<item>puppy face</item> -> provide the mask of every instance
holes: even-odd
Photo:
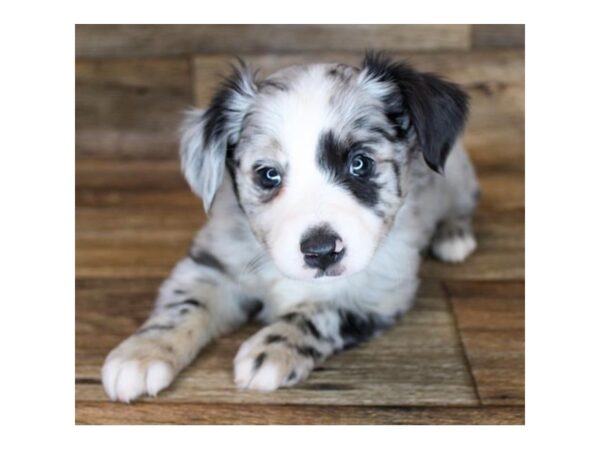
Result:
[[[426,161],[434,170],[441,170],[448,152],[462,126],[466,112],[466,97],[456,86],[429,75],[420,74],[406,66],[377,55],[367,55],[361,69],[339,64],[328,64],[294,67],[282,70],[258,83],[244,65],[228,79],[205,112],[193,114],[184,127],[182,146],[183,167],[189,182],[208,207],[222,180],[225,167],[230,171],[240,206],[246,214],[255,234],[268,250],[278,268],[286,275],[293,278],[325,280],[358,272],[366,267],[408,194],[407,171],[411,158],[421,149]]]

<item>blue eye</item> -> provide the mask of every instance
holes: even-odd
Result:
[[[264,167],[257,170],[257,181],[263,188],[270,189],[277,187],[281,184],[282,178],[281,174],[275,168],[269,167]]]
[[[372,175],[374,166],[374,161],[370,158],[364,155],[360,154],[356,155],[350,160],[349,169],[350,174],[357,177],[367,177]]]

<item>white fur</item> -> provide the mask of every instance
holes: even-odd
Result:
[[[160,360],[142,361],[135,359],[130,359],[112,358],[105,363],[102,372],[102,377],[104,389],[112,400],[118,400],[127,403],[145,393],[154,396],[169,385],[174,378],[175,374],[168,363]]]
[[[474,237],[470,233],[463,236],[453,236],[452,238],[436,240],[432,243],[432,250],[436,257],[443,261],[453,263],[458,263],[463,261],[476,250],[476,242]]]

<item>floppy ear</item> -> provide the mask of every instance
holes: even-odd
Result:
[[[448,155],[464,126],[468,113],[468,95],[457,85],[432,74],[418,72],[406,63],[395,63],[383,54],[367,53],[362,64],[364,79],[368,82],[381,82],[391,84],[392,88],[385,91],[384,101],[388,107],[388,118],[394,121],[399,133],[407,132],[410,126],[414,129],[426,163],[435,171],[442,173]]]
[[[182,170],[194,193],[201,197],[206,211],[208,211],[223,180],[227,153],[229,148],[237,144],[241,130],[243,119],[256,93],[256,86],[254,80],[254,75],[246,64],[241,59],[239,67],[234,67],[234,71],[222,84],[206,110],[193,109],[187,113],[181,129],[181,140],[180,151]]]

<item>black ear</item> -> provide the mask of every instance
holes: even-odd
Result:
[[[254,79],[254,74],[241,59],[239,67],[234,67],[233,73],[223,82],[206,110],[194,109],[187,113],[186,118],[181,129],[181,139],[180,152],[182,168],[185,176],[193,191],[203,199],[204,207],[208,211],[216,193],[222,182],[224,174],[226,157],[228,148],[238,142],[244,117],[256,92],[256,85]]]
[[[468,95],[457,85],[432,74],[418,72],[404,62],[397,63],[381,53],[367,53],[362,66],[367,82],[391,83],[396,90],[386,94],[384,101],[391,108],[388,116],[393,120],[402,120],[395,125],[402,130],[409,126],[406,120],[406,112],[411,125],[415,132],[425,160],[429,167],[438,172],[443,172],[446,159],[465,123],[468,113]]]

